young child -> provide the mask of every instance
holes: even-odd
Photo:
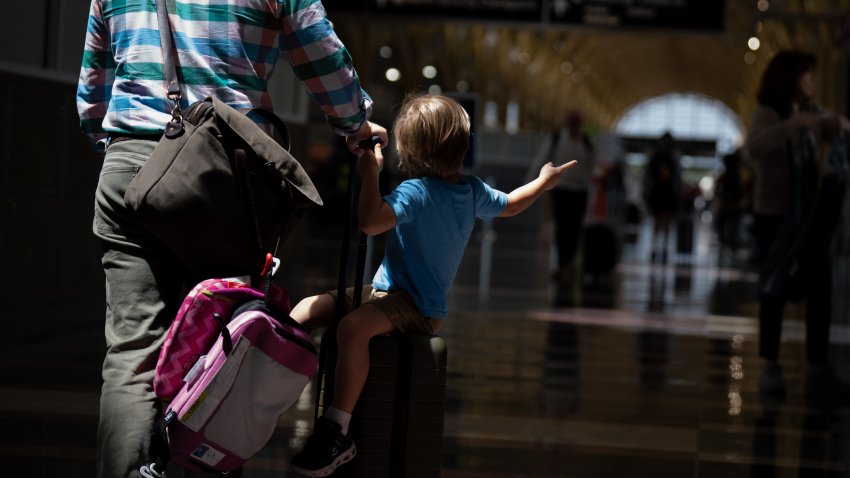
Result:
[[[537,178],[507,194],[489,187],[479,178],[462,174],[464,157],[470,141],[470,120],[464,109],[454,100],[439,94],[407,98],[402,107],[393,127],[400,167],[411,178],[401,184],[390,194],[382,198],[379,193],[378,176],[383,164],[381,145],[359,154],[358,171],[362,179],[358,210],[359,226],[366,234],[375,235],[390,231],[383,260],[370,286],[364,286],[361,307],[348,313],[339,322],[337,335],[338,349],[332,405],[316,423],[314,431],[301,452],[292,457],[290,469],[300,474],[313,477],[326,476],[356,455],[356,448],[347,429],[351,415],[368,374],[369,366],[369,342],[372,337],[398,330],[405,333],[433,334],[439,330],[447,315],[447,293],[456,273],[476,218],[513,216],[526,209],[544,192],[555,186],[564,170],[574,165],[575,161],[556,167],[549,163],[543,166]],[[303,299],[291,312],[292,318],[309,328],[329,325],[335,314],[335,298],[333,292]],[[354,289],[348,289],[349,305]]]

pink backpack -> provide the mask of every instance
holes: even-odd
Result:
[[[194,287],[183,301],[167,333],[165,341],[160,350],[153,383],[154,391],[157,397],[166,401],[171,401],[183,385],[183,379],[192,368],[200,356],[206,354],[217,338],[237,307],[251,300],[264,299],[264,293],[248,285],[249,278],[206,279]],[[288,296],[284,289],[273,287],[270,290],[270,302],[287,315],[290,309]],[[216,317],[221,318],[224,322],[217,321]]]
[[[170,459],[182,466],[209,471],[227,472],[238,468],[266,444],[276,429],[279,417],[296,401],[315,374],[318,360],[315,341],[303,328],[288,316],[288,301],[278,290],[277,301],[266,301],[264,293],[239,280],[217,279],[200,282],[187,297],[170,330],[157,367],[158,395],[169,393],[173,399],[159,423],[151,444],[152,462],[139,468],[142,477],[164,477],[164,467]],[[179,376],[180,386],[173,395],[174,376]],[[203,347],[211,334],[214,339]],[[284,310],[274,303],[287,305]]]

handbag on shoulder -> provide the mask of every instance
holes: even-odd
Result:
[[[201,277],[249,275],[261,269],[267,252],[274,252],[304,214],[314,206],[323,204],[319,194],[298,161],[289,152],[288,132],[282,120],[270,111],[258,108],[247,113],[258,115],[275,129],[282,140],[278,142],[247,115],[214,98],[208,98],[190,105],[184,113],[180,108],[181,93],[177,76],[165,1],[157,0],[157,9],[169,97],[176,105],[163,136],[141,170],[131,182],[124,196],[125,204],[147,228],[172,249],[190,269]]]

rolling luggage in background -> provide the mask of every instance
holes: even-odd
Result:
[[[445,403],[447,349],[443,338],[433,335],[407,335],[398,333],[373,338],[370,344],[370,368],[366,383],[352,415],[349,428],[358,451],[353,460],[339,467],[331,476],[336,477],[380,478],[436,478],[441,476],[441,458]],[[316,417],[320,416],[331,403],[336,352],[335,327],[324,333],[320,351]],[[349,197],[342,247],[337,309],[339,318],[343,316],[351,218],[357,196],[356,183],[356,164],[353,158],[349,177]],[[361,231],[357,257],[353,308],[358,307],[366,257],[366,235]]]
[[[694,222],[691,216],[685,216],[679,218],[677,221],[676,236],[676,250],[678,254],[692,254],[694,241]]]
[[[601,222],[589,224],[585,227],[583,241],[583,269],[584,273],[595,277],[602,277],[612,273],[620,259],[620,242],[616,232],[612,226]]]

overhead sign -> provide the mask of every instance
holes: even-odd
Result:
[[[322,0],[329,12],[334,10],[454,18],[485,21],[496,20],[528,22],[554,25],[616,29],[624,28],[668,29],[710,31],[723,31],[726,0]]]
[[[629,27],[664,29],[722,31],[724,27],[725,1],[715,0],[551,0],[549,21],[555,24],[567,24],[594,27],[612,28]]]

